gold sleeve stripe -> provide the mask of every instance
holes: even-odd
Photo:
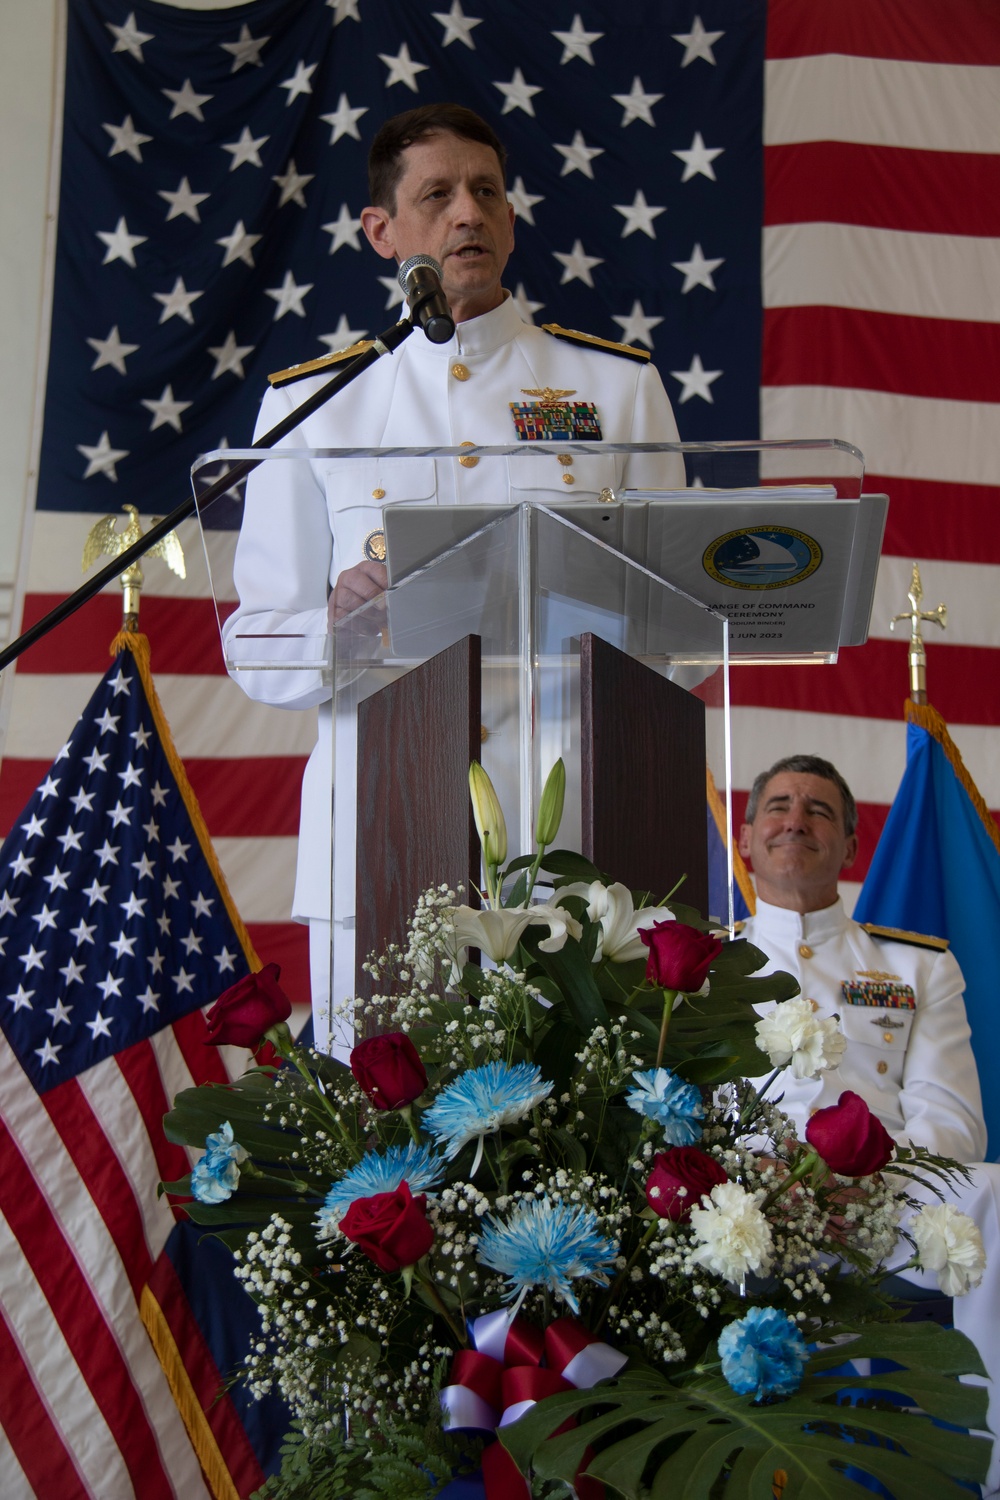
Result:
[[[595,348],[613,354],[647,364],[652,357],[648,351],[624,344],[615,342],[575,330],[564,328],[559,324],[550,323],[542,325],[543,331],[558,339]]]
[[[270,374],[268,380],[272,387],[278,388],[319,373],[365,352],[372,347],[373,341],[362,340],[343,350],[312,360],[299,363],[280,371]]]

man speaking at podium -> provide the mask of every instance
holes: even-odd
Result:
[[[361,211],[363,232],[378,255],[404,264],[413,256],[430,257],[441,267],[441,287],[455,332],[435,343],[418,329],[392,356],[384,357],[285,440],[293,448],[505,445],[532,440],[532,461],[511,461],[500,485],[495,460],[371,459],[265,464],[250,477],[235,565],[240,607],[227,624],[226,633],[317,635],[386,588],[382,505],[405,501],[470,504],[589,499],[626,484],[662,489],[684,485],[683,463],[672,456],[571,455],[543,438],[555,412],[561,436],[618,443],[678,441],[669,399],[647,353],[549,325],[547,331],[527,324],[501,280],[513,245],[514,210],[505,193],[506,152],[489,124],[457,104],[432,104],[393,117],[380,128],[369,153],[370,206]],[[237,673],[239,684],[256,700],[294,709],[320,705],[318,742],[304,773],[294,917],[309,921],[316,1044],[328,1043],[331,692],[315,673]],[[324,360],[322,373],[291,386],[298,372],[283,372],[263,400],[256,433],[269,430],[328,377],[330,360]]]

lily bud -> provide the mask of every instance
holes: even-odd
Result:
[[[503,813],[496,792],[488,775],[478,761],[470,763],[469,776],[469,787],[475,821],[482,849],[484,863],[489,867],[499,867],[507,858],[507,831]]]
[[[540,800],[536,826],[536,841],[539,846],[548,846],[553,843],[562,819],[566,782],[566,772],[563,760],[559,758],[552,767],[546,780]]]

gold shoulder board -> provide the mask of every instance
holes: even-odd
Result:
[[[353,358],[365,352],[372,347],[373,341],[362,340],[340,351],[312,360],[300,363],[269,375],[268,379],[271,386],[277,388],[293,383],[301,379],[320,373],[337,364]]]
[[[870,936],[939,951],[946,951],[950,945],[948,939],[862,922],[862,927]]]
[[[594,348],[643,363],[649,363],[651,356],[649,352],[633,346],[615,342],[582,332],[564,328],[559,324],[549,323],[542,325],[543,331],[556,338]]]

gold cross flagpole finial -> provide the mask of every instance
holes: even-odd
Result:
[[[910,610],[894,617],[890,622],[890,631],[898,621],[908,621],[912,630],[909,645],[910,698],[916,704],[926,704],[926,652],[921,630],[922,622],[934,623],[946,629],[947,619],[947,607],[941,603],[934,610],[924,611],[920,608],[923,597],[923,591],[918,564],[913,563],[911,585],[908,595]]]
[[[92,527],[85,542],[81,569],[84,573],[101,556],[117,557],[140,539],[143,533],[136,507],[128,503],[121,508],[130,516],[124,531],[116,531],[117,517],[113,515],[104,516]],[[135,561],[119,576],[123,592],[123,608],[122,631],[137,632],[140,592],[144,582],[144,576],[139,562]],[[163,559],[180,578],[186,578],[186,568],[182,546],[174,530],[152,545],[146,555]]]

